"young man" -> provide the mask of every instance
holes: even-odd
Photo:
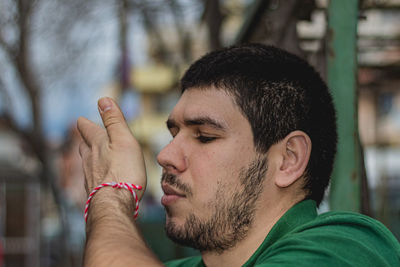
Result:
[[[261,45],[243,45],[209,53],[191,66],[182,79],[182,96],[168,118],[167,125],[173,139],[158,155],[158,162],[163,168],[161,183],[164,194],[161,201],[166,210],[166,231],[171,240],[200,250],[202,256],[169,262],[169,266],[400,266],[400,246],[388,230],[379,223],[365,216],[347,213],[329,213],[317,216],[316,209],[322,199],[331,174],[337,139],[334,107],[328,89],[317,73],[304,60],[274,47]],[[87,226],[87,242],[85,252],[85,266],[162,266],[146,245],[140,234],[133,217],[135,206],[129,191],[105,187],[95,194],[90,205]],[[128,182],[146,187],[146,175],[140,147],[131,134],[117,105],[109,98],[99,100],[99,109],[105,129],[83,118],[78,119],[78,128],[84,140],[80,145],[88,193],[102,182]],[[144,189],[135,191],[141,199]]]

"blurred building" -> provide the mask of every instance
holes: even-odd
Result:
[[[68,260],[64,259],[63,262],[69,262],[64,266],[80,266],[82,263],[82,254],[84,247],[85,235],[84,208],[87,199],[87,195],[84,186],[84,177],[81,158],[79,154],[79,145],[81,138],[79,133],[75,125],[73,125],[68,132],[66,139],[56,154],[56,168],[59,172],[59,185],[64,203],[65,220],[66,234],[65,241],[68,253],[67,254]]]
[[[358,32],[357,48],[358,52],[358,91],[359,99],[358,103],[359,113],[358,119],[360,135],[363,146],[367,175],[371,197],[371,205],[374,216],[388,226],[400,240],[400,164],[400,26],[400,0],[379,1],[375,0],[360,0],[359,5]],[[292,52],[306,59],[313,64],[323,77],[326,77],[327,8],[330,1],[324,0],[278,1],[254,0],[249,6],[247,15],[237,37],[236,42],[258,42],[276,45]]]
[[[3,259],[5,266],[19,266],[23,267],[34,266],[40,267],[41,229],[41,188],[39,178],[40,165],[38,161],[27,153],[25,145],[21,138],[14,132],[7,130],[0,119],[0,251],[0,266]]]

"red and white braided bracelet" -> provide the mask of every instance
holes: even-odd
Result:
[[[121,189],[123,188],[129,190],[135,200],[135,204],[134,217],[136,219],[138,215],[139,204],[139,200],[136,193],[133,189],[141,190],[142,186],[129,183],[122,182],[118,183],[114,182],[108,182],[110,183],[105,183],[101,184],[93,189],[91,193],[90,193],[85,207],[84,214],[85,222],[87,221],[88,211],[91,200],[97,191],[104,187],[109,186],[113,188]]]

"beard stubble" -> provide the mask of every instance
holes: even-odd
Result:
[[[220,253],[235,246],[237,243],[245,238],[251,226],[254,219],[256,203],[263,188],[263,183],[267,169],[267,161],[265,157],[258,157],[240,171],[238,176],[241,185],[233,192],[227,194],[221,184],[219,185],[213,201],[209,204],[212,210],[211,215],[206,220],[202,220],[193,213],[188,214],[185,222],[183,226],[178,226],[172,221],[167,221],[165,228],[168,237],[175,242],[181,245],[188,246],[203,252],[212,252]],[[176,176],[168,174],[163,174],[162,180],[170,184],[175,186],[186,193],[191,194],[190,188],[186,185],[177,180]],[[169,212],[168,207],[166,207],[167,215]]]

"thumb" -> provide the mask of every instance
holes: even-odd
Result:
[[[128,126],[123,115],[123,114],[117,104],[110,98],[107,97],[99,99],[98,104],[99,112],[101,116],[104,125],[106,129],[111,143],[115,142],[119,140],[126,140],[126,138],[132,138],[132,136]]]

